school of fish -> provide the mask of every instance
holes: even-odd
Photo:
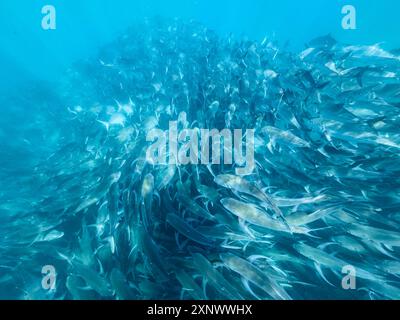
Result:
[[[29,100],[22,100],[15,107],[25,130],[17,130],[2,119],[0,136],[3,146],[0,175],[0,299],[277,299],[400,299],[400,57],[398,53],[386,51],[379,46],[348,46],[326,36],[310,41],[303,52],[294,53],[267,38],[261,41],[220,36],[195,21],[150,19],[133,27],[93,57],[76,63],[61,77],[51,93],[29,87]],[[167,129],[169,121],[178,121],[180,128],[255,129],[255,171],[244,177],[236,174],[235,165],[155,165],[146,161],[147,133],[154,128]],[[56,273],[55,289],[44,290],[42,268],[47,265],[54,266]],[[356,288],[344,288],[345,268],[351,266],[355,270]],[[8,138],[6,131],[15,133],[14,139]]]

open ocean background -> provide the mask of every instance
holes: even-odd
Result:
[[[285,0],[276,1],[270,0],[220,0],[216,1],[206,0],[172,0],[166,1],[150,0],[146,1],[126,0],[68,0],[54,0],[50,2],[57,8],[57,30],[45,32],[41,27],[41,8],[50,1],[3,0],[0,4],[0,64],[1,70],[0,87],[2,91],[27,80],[38,80],[55,81],[61,72],[73,62],[95,53],[97,49],[108,42],[135,22],[147,17],[160,16],[175,18],[194,19],[223,35],[227,34],[244,35],[254,40],[275,36],[280,43],[288,42],[293,49],[303,49],[305,43],[316,37],[330,33],[338,40],[350,44],[371,44],[382,43],[385,48],[395,49],[400,47],[400,40],[396,31],[400,29],[400,21],[397,16],[400,11],[400,3],[395,0],[353,0],[349,1],[337,0],[303,0],[299,1]],[[342,30],[341,25],[341,9],[346,3],[357,7],[357,30]]]

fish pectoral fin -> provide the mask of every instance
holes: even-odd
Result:
[[[207,286],[208,280],[204,277],[203,276],[202,282],[203,294],[207,301],[208,298],[207,297]]]
[[[382,244],[383,247],[392,252],[394,252],[394,248],[391,246],[386,244]]]
[[[396,257],[387,250],[387,246],[379,242],[376,242],[372,241],[371,243],[373,244],[374,248],[384,255],[391,258],[397,259]]]
[[[336,287],[327,279],[322,270],[322,266],[319,264],[315,262],[314,261],[314,265],[318,273],[323,280],[330,285],[334,287]]]
[[[258,300],[262,300],[257,294],[256,295],[250,285],[249,281],[242,277],[241,280],[243,285],[248,292]]]
[[[158,201],[156,202],[158,202],[158,206],[161,207],[161,197],[159,193],[160,192],[155,191],[154,193],[154,197],[156,197]]]

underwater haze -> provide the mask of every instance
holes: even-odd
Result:
[[[400,299],[400,39],[399,1],[392,0],[283,0],[147,1],[125,0],[43,1],[3,0],[0,9],[0,299],[151,300],[179,299],[212,300],[272,300],[344,299],[367,300]]]
[[[126,28],[146,17],[162,16],[172,18],[194,19],[224,36],[233,33],[238,36],[246,36],[254,40],[261,40],[266,36],[273,37],[283,45],[288,42],[291,48],[300,49],[313,38],[330,33],[340,41],[353,44],[373,44],[380,43],[388,49],[396,49],[400,47],[400,41],[396,31],[400,28],[398,13],[400,9],[400,3],[395,0],[353,0],[349,1],[339,0],[303,0],[299,1],[285,0],[276,1],[270,0],[220,0],[216,1],[206,0],[171,0],[167,1],[155,0],[140,1],[134,0],[69,0],[35,1],[13,0],[5,0],[0,2],[0,36],[2,40],[0,50],[0,64],[3,76],[0,83],[2,88],[14,86],[15,82],[29,78],[52,81],[74,61],[91,56],[101,46],[110,41]],[[41,8],[48,4],[53,4],[57,10],[57,31],[44,32],[41,26]],[[357,7],[357,30],[344,30],[341,25],[343,6],[349,4]]]

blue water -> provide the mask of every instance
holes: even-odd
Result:
[[[385,299],[400,299],[400,242],[399,121],[400,71],[399,60],[400,2],[396,0],[302,0],[214,0],[146,0],[52,0],[48,1],[2,0],[0,7],[0,299]],[[185,114],[191,126],[215,128],[256,128],[256,172],[234,186],[221,183],[217,176],[235,173],[234,167],[175,167],[165,186],[159,187],[160,180],[170,173],[166,168],[142,163],[146,145],[143,139],[154,120],[161,128]],[[342,29],[342,7],[348,3],[356,7],[357,29]],[[43,30],[41,8],[49,3],[56,8],[56,30]],[[253,209],[268,215],[277,226],[272,231],[245,215]],[[356,270],[357,285],[349,290],[343,287],[345,264]],[[246,206],[240,213],[226,203],[233,199]],[[53,282],[51,267],[56,273],[54,288],[50,288]]]
[[[80,1],[76,0],[67,1],[55,0],[51,3],[56,7],[58,26],[56,31],[45,32],[41,27],[41,8],[48,3],[44,1],[32,1],[17,0],[13,1],[2,1],[0,5],[0,64],[3,75],[0,80],[2,89],[26,78],[52,80],[75,60],[90,56],[100,46],[105,44],[135,21],[156,15],[189,19],[195,19],[222,34],[232,33],[247,36],[252,39],[261,39],[267,36],[274,36],[282,43],[289,41],[293,48],[302,48],[309,40],[318,36],[330,33],[339,40],[353,44],[368,44],[383,43],[386,47],[394,49],[400,47],[400,41],[396,31],[400,29],[398,15],[400,4],[395,0],[355,0],[350,3],[357,8],[357,30],[342,30],[341,25],[341,9],[348,2],[339,0],[315,0],[293,1],[252,0],[246,1],[237,0],[201,1],[182,0],[162,1],[153,0],[145,1],[102,0],[101,2],[93,0]]]

